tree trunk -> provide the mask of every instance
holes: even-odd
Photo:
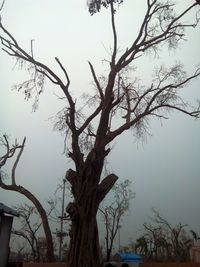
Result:
[[[83,206],[78,208],[79,212],[77,214],[73,214],[72,223],[70,234],[70,247],[68,265],[70,267],[99,267],[101,262],[100,256],[99,243],[98,231],[96,218],[96,214],[97,210],[92,207],[96,206],[95,199],[91,198],[91,200],[87,201],[88,207]]]
[[[46,254],[47,260],[50,262],[55,262],[54,250],[53,245],[53,241],[51,231],[48,220],[46,212],[43,207],[39,201],[33,194],[23,187],[21,186],[17,186],[21,189],[19,191],[20,193],[25,195],[35,206],[41,218],[44,231],[46,239],[46,245],[47,249]]]
[[[72,187],[72,191],[74,196],[74,202],[68,204],[66,210],[70,216],[72,223],[70,233],[70,245],[68,257],[68,267],[101,267],[101,260],[99,242],[98,230],[96,218],[97,213],[99,205],[102,200],[112,187],[118,178],[115,174],[111,174],[104,178],[100,184],[98,182],[93,172],[87,172],[90,174],[85,179],[78,177],[75,171],[69,170],[66,176],[67,180],[71,183]]]
[[[108,248],[107,250],[106,261],[109,262],[111,257],[111,248]]]

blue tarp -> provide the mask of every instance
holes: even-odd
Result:
[[[119,257],[122,262],[128,262],[141,263],[142,261],[142,257],[139,255],[134,253],[128,252],[130,253],[117,253],[116,256]]]

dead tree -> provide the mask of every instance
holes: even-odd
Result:
[[[36,197],[29,190],[24,187],[20,185],[17,185],[16,180],[16,169],[24,149],[26,137],[21,144],[18,144],[17,139],[13,145],[10,145],[8,138],[5,134],[0,140],[1,144],[1,148],[3,147],[5,150],[4,155],[3,153],[0,157],[0,187],[3,189],[20,193],[21,194],[31,201],[36,208],[41,218],[44,231],[47,242],[47,258],[49,262],[53,262],[55,261],[52,236],[48,220],[46,212],[43,207],[42,205]],[[16,156],[12,169],[10,178],[11,182],[12,183],[8,184],[5,182],[4,175],[2,168],[6,164],[8,160],[13,158]]]
[[[26,240],[31,249],[32,259],[35,262],[39,262],[40,260],[40,253],[38,244],[37,237],[36,235],[42,224],[41,221],[37,222],[32,225],[31,220],[32,215],[38,214],[37,213],[36,208],[28,205],[26,204],[14,208],[20,213],[21,224],[19,229],[12,229],[12,234],[16,235],[23,238],[25,240]]]
[[[178,223],[178,224],[174,226],[169,223],[165,218],[161,216],[159,212],[154,209],[153,210],[154,215],[152,219],[152,220],[164,230],[165,229],[168,234],[168,239],[171,245],[172,250],[173,252],[173,256],[176,261],[181,261],[186,259],[189,260],[189,253],[186,246],[188,241],[190,241],[190,239],[186,240],[186,243],[183,243],[182,240],[182,233],[183,233],[186,226],[189,226],[186,224]]]
[[[144,255],[147,261],[190,261],[189,251],[192,244],[193,240],[190,234],[186,230],[187,224],[179,223],[175,225],[170,224],[169,221],[164,218],[159,212],[152,208],[153,214],[150,218],[151,222],[143,224],[144,228],[144,233],[137,241],[136,247],[136,251],[140,251],[144,252]]]
[[[150,118],[155,117],[165,119],[170,110],[177,110],[196,119],[200,113],[199,107],[191,108],[178,92],[183,88],[187,86],[191,81],[200,75],[200,69],[196,68],[193,73],[187,75],[181,64],[175,64],[171,67],[160,66],[155,70],[152,82],[148,85],[142,86],[136,77],[136,71],[130,67],[143,57],[146,53],[152,51],[159,54],[159,46],[176,49],[180,41],[184,40],[185,34],[184,30],[188,28],[195,28],[199,20],[196,15],[191,23],[185,23],[183,20],[186,15],[199,7],[197,2],[188,2],[188,8],[176,14],[174,7],[170,0],[147,0],[145,14],[137,35],[133,39],[132,43],[124,49],[118,52],[118,36],[115,21],[116,8],[115,4],[124,2],[115,0],[103,1],[93,0],[88,3],[96,2],[110,9],[111,25],[113,36],[113,46],[106,77],[102,79],[99,78],[92,63],[89,61],[89,67],[96,89],[94,93],[81,108],[77,103],[70,90],[70,78],[66,69],[59,59],[54,58],[64,75],[64,79],[60,77],[52,68],[39,61],[34,55],[32,41],[30,52],[25,51],[11,33],[0,22],[0,37],[3,50],[10,56],[16,58],[22,67],[25,61],[30,74],[30,79],[21,83],[17,88],[25,94],[25,98],[35,97],[35,107],[37,107],[39,96],[44,90],[44,84],[45,78],[58,87],[62,91],[67,104],[63,111],[59,115],[59,129],[65,130],[68,138],[67,146],[68,150],[68,155],[74,163],[74,168],[67,171],[66,178],[70,183],[74,201],[68,205],[67,210],[72,221],[71,236],[68,267],[95,267],[100,266],[99,242],[96,216],[99,205],[114,184],[118,177],[113,173],[103,179],[102,174],[105,158],[109,155],[111,142],[129,129],[133,129],[139,138],[147,130]],[[92,101],[94,109],[88,114],[88,109],[84,114],[84,107],[89,107]],[[116,125],[115,118],[119,118]]]
[[[126,180],[116,185],[115,184],[112,190],[114,195],[114,200],[110,205],[106,205],[102,204],[99,210],[102,215],[104,224],[105,226],[106,233],[105,237],[106,243],[106,261],[110,261],[111,253],[112,253],[113,243],[118,231],[120,231],[120,223],[122,223],[122,218],[128,213],[131,199],[135,198],[134,197],[134,194],[130,188],[131,182],[128,180]]]

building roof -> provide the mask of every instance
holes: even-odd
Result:
[[[2,203],[0,203],[0,217],[3,213],[4,216],[4,214],[8,214],[13,216],[17,216],[18,218],[19,214],[19,213],[13,209],[7,206]]]

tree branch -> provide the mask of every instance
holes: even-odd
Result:
[[[66,70],[60,61],[56,56],[55,59],[64,73],[67,81],[66,88],[68,88],[70,84],[69,76],[68,75]]]
[[[7,31],[1,22],[0,23],[0,28],[2,29],[6,36],[7,36],[12,40],[10,41],[1,35],[0,36],[1,42],[3,46],[7,48],[7,49],[2,48],[5,52],[14,57],[19,58],[34,65],[37,71],[41,73],[46,76],[49,80],[55,84],[57,84],[60,86],[67,98],[69,100],[69,95],[67,90],[65,89],[68,89],[70,83],[69,78],[66,71],[61,63],[58,58],[55,58],[57,62],[63,71],[67,80],[67,85],[64,85],[64,84],[60,78],[55,74],[55,72],[45,65],[45,64],[38,61],[33,58],[33,52],[31,56],[23,49],[22,49],[13,36],[8,30]]]
[[[117,180],[118,178],[115,174],[111,174],[107,176],[101,181],[101,182],[98,186],[98,199],[99,203],[103,200],[106,195],[111,189]]]
[[[16,178],[15,173],[18,163],[23,152],[26,139],[27,138],[24,138],[19,152],[14,163],[12,170],[12,174],[11,178],[12,180],[12,184],[15,185],[16,183]]]
[[[114,68],[115,64],[116,57],[117,51],[117,35],[115,23],[115,11],[113,1],[110,1],[110,5],[111,17],[112,30],[113,34],[113,50],[111,62],[111,68]]]
[[[130,64],[135,58],[138,53],[140,52],[144,53],[147,49],[154,47],[156,45],[176,37],[182,38],[183,34],[179,32],[178,31],[188,27],[191,27],[191,24],[176,24],[177,20],[178,21],[195,6],[198,4],[196,3],[195,3],[190,6],[183,12],[179,15],[174,18],[171,18],[171,19],[168,23],[165,30],[161,27],[160,28],[161,32],[157,34],[155,34],[155,36],[150,37],[148,32],[149,26],[154,14],[158,14],[157,13],[159,9],[166,10],[170,7],[170,4],[162,5],[157,7],[157,1],[155,0],[150,4],[148,0],[148,6],[147,11],[137,37],[130,48],[126,50],[122,56],[121,56],[116,65],[118,70],[118,71]],[[197,24],[198,20],[196,24],[192,24],[194,28]],[[154,6],[154,8],[152,12],[151,11]]]
[[[0,10],[1,12],[5,3],[5,0],[3,0],[1,6],[0,5]],[[1,16],[0,18],[1,20]]]
[[[0,157],[0,168],[4,166],[6,163],[8,159],[13,157],[17,150],[17,149],[21,149],[22,147],[22,145],[19,145],[17,142],[17,140],[15,140],[15,144],[12,145],[12,147],[10,147],[9,140],[8,141],[8,137],[5,133],[1,139],[0,137],[0,142],[3,147],[5,147],[6,151],[6,153]]]
[[[138,122],[149,115],[159,116],[165,118],[165,116],[161,114],[157,114],[154,112],[164,109],[175,109],[188,115],[194,117],[198,118],[200,115],[200,109],[198,106],[196,110],[189,111],[187,108],[188,105],[178,95],[178,90],[182,88],[192,80],[200,76],[200,72],[198,68],[193,75],[186,77],[184,72],[182,70],[180,65],[175,65],[169,70],[162,69],[162,66],[156,75],[156,80],[151,84],[150,88],[144,91],[141,95],[137,94],[137,100],[131,102],[135,105],[132,108],[126,103],[125,107],[120,108],[127,111],[129,121],[126,116],[122,117],[126,119],[126,122],[116,129],[107,133],[106,142],[107,144],[112,141],[115,137],[119,135],[123,132],[138,124]],[[130,118],[130,114],[132,115]],[[169,84],[168,79],[170,82]]]
[[[89,63],[88,61],[92,75],[97,88],[98,89],[101,100],[102,102],[104,99],[104,95],[102,89],[98,80],[96,76],[96,74],[94,70],[93,66],[90,61]]]

